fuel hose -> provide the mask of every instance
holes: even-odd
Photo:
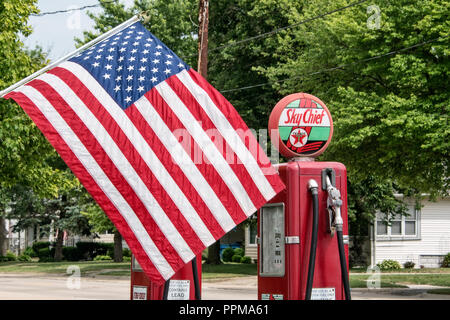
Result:
[[[311,300],[312,289],[314,277],[315,265],[317,244],[318,228],[319,210],[318,189],[318,185],[316,181],[311,179],[308,183],[308,187],[311,193],[312,197],[312,207],[313,215],[311,237],[311,242],[309,262],[307,278],[307,282],[305,296],[305,300]]]
[[[350,291],[349,278],[347,270],[347,265],[344,246],[343,237],[343,231],[338,229],[336,232],[337,237],[339,254],[340,260],[341,271],[343,284],[344,286],[345,299],[347,300],[351,300],[351,295]]]

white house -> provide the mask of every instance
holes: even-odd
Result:
[[[373,227],[371,228],[370,245],[370,262],[372,266],[385,260],[389,259],[398,261],[402,266],[406,261],[411,261],[415,263],[415,268],[419,268],[422,266],[428,268],[436,268],[441,266],[442,260],[445,255],[450,252],[450,197],[444,198],[434,202],[425,197],[422,202],[422,208],[416,209],[413,201],[408,202],[409,216],[403,216],[393,221],[389,226],[383,223],[382,214],[378,215]],[[253,259],[257,259],[257,246],[256,241],[257,227],[256,224],[245,228],[245,255],[249,256]]]
[[[398,261],[403,265],[406,261],[411,261],[415,263],[415,268],[425,267],[428,268],[436,268],[441,266],[442,260],[445,255],[450,252],[450,197],[444,198],[434,202],[425,197],[420,208],[416,210],[412,200],[409,205],[409,216],[405,216],[399,217],[388,226],[382,222],[382,214],[378,215],[371,233],[371,266],[375,265],[386,259],[390,259]]]

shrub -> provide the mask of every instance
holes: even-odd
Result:
[[[234,256],[233,254],[231,261],[232,259],[232,262],[240,263],[242,258],[242,256],[240,255],[235,254]]]
[[[24,250],[23,254],[27,255],[33,258],[33,257],[37,257],[37,253],[34,251],[32,247],[28,247]]]
[[[17,256],[12,252],[11,251],[7,251],[5,256],[7,260],[5,261],[15,261],[17,260]]]
[[[69,261],[78,261],[82,259],[83,257],[80,251],[77,247],[63,247],[62,251],[63,253],[63,259]]]
[[[39,259],[39,262],[49,262],[53,261],[53,256],[51,253],[51,252],[50,248],[46,247],[48,248],[43,248],[39,249],[37,255]]]
[[[442,267],[446,268],[450,267],[450,253],[446,253],[448,254],[444,257],[442,264]]]
[[[38,253],[40,249],[46,248],[50,248],[51,243],[47,241],[37,241],[32,244],[32,249],[37,257],[38,255]]]
[[[131,257],[131,253],[130,249],[126,248],[124,248],[123,251],[123,257]]]
[[[27,262],[31,261],[31,257],[28,255],[24,253],[25,254],[23,254],[19,256],[18,256],[17,260],[23,262]]]
[[[244,256],[245,252],[244,254],[244,249],[240,248],[235,248],[234,250],[234,254],[237,255]]]
[[[380,263],[376,265],[383,271],[392,270],[397,270],[401,269],[401,266],[399,262],[394,260],[384,260]]]
[[[123,262],[131,262],[131,257],[125,256],[123,256]]]
[[[251,257],[247,256],[243,256],[240,261],[241,263],[245,264],[249,264],[253,261],[251,261]]]
[[[111,243],[88,242],[78,242],[76,245],[82,258],[86,259],[87,260],[91,260],[98,255],[108,255],[108,250],[110,250],[109,254],[112,255],[113,253],[113,244]]]
[[[94,259],[94,261],[108,261],[113,259],[110,256],[106,255],[97,255]]]
[[[415,264],[413,261],[407,261],[403,264],[404,268],[409,269],[410,269],[414,268]]]
[[[231,248],[225,248],[222,253],[222,260],[225,262],[231,262],[234,255],[235,254],[233,249]]]

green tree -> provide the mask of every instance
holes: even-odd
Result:
[[[38,228],[48,235],[50,235],[52,225],[57,235],[55,243],[55,261],[61,261],[63,257],[62,252],[64,232],[67,231],[75,234],[90,235],[90,227],[87,219],[81,212],[91,205],[90,199],[78,181],[68,172],[66,173],[71,176],[72,181],[72,185],[64,189],[60,189],[59,193],[56,197],[48,198],[43,198],[39,196],[28,186],[17,185],[9,189],[2,197],[5,201],[5,205],[8,209],[4,217],[16,220],[13,231],[18,231],[25,230],[30,227]]]
[[[59,186],[66,184],[63,169],[54,165],[58,160],[58,155],[21,108],[11,100],[0,99],[0,194],[7,194],[9,189],[17,185],[29,186],[36,193],[42,196],[57,196]],[[44,66],[47,62],[46,56],[40,48],[30,50],[25,48],[19,36],[29,36],[32,31],[28,24],[28,15],[39,12],[35,6],[36,0],[3,0],[0,4],[0,20],[2,24],[2,30],[0,34],[0,88],[4,89]],[[4,222],[4,200],[0,205],[0,254],[4,254],[6,249]]]
[[[379,0],[376,8],[367,2],[357,4],[347,0],[322,0],[312,1],[266,0],[262,1],[240,0],[217,0],[210,3],[208,80],[234,105],[249,126],[256,129],[266,128],[269,112],[282,96],[295,92],[310,92],[326,102],[333,116],[335,127],[334,137],[329,149],[319,160],[340,161],[348,167],[350,216],[354,230],[367,227],[373,220],[376,210],[383,210],[391,215],[403,211],[401,202],[392,195],[397,191],[413,197],[428,192],[434,197],[445,194],[449,188],[449,93],[447,87],[449,71],[448,1],[403,0],[395,1]],[[141,0],[128,11],[116,4],[104,5],[104,13],[92,16],[99,32],[103,32],[139,11],[148,11],[150,19],[146,26],[192,66],[196,68],[196,33],[197,1],[145,1]],[[86,34],[86,41],[92,38],[93,34]]]
[[[92,227],[92,231],[100,233],[109,232],[114,232],[114,256],[113,258],[114,262],[123,262],[123,256],[122,237],[120,233],[111,221],[101,209],[101,208],[92,201],[91,205],[86,208],[82,213],[88,220],[91,227]]]
[[[272,80],[291,79],[272,85],[285,94],[295,91],[312,92],[326,102],[335,120],[335,136],[328,152],[323,157],[346,163],[352,181],[356,183],[372,176],[388,183],[395,183],[398,188],[409,189],[418,194],[423,192],[439,195],[445,194],[449,188],[449,134],[448,118],[450,94],[447,87],[449,71],[449,40],[448,1],[401,0],[403,1],[377,1],[380,11],[379,26],[370,26],[371,13],[367,13],[367,4],[359,5],[287,30],[265,40],[269,44],[277,43],[275,55],[279,57],[277,66],[271,68],[255,67]],[[349,1],[323,1],[305,2],[301,21],[349,4]],[[395,52],[399,52],[371,60],[367,58]],[[431,40],[438,39],[428,44],[402,50]],[[311,73],[336,67],[332,72]]]

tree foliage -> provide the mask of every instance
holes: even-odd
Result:
[[[32,187],[34,191],[41,195],[58,195],[58,186],[66,184],[61,173],[65,168],[58,160],[58,155],[33,123],[20,107],[11,100],[0,99],[0,189],[9,188],[17,184],[26,185]],[[5,0],[0,3],[0,20],[2,24],[2,31],[0,35],[0,88],[4,89],[41,68],[47,63],[46,55],[39,47],[31,50],[24,47],[20,39],[21,35],[28,36],[32,31],[28,24],[29,14],[38,12],[35,6],[36,0]]]
[[[448,16],[449,0],[421,0],[377,1],[376,6],[368,2],[357,4],[348,0],[291,1],[287,0],[218,0],[210,2],[208,79],[236,108],[249,126],[255,129],[266,128],[270,110],[283,96],[295,92],[308,92],[325,101],[332,114],[335,127],[333,140],[328,150],[318,159],[342,162],[347,166],[349,182],[349,214],[355,230],[372,222],[377,209],[392,215],[405,212],[402,202],[394,197],[394,192],[416,197],[427,192],[433,197],[448,194],[450,171],[450,129],[448,122],[450,103],[448,87],[449,79],[449,23]],[[146,11],[149,17],[146,27],[196,69],[197,0],[146,1],[138,0],[129,11],[119,4],[103,4],[104,13],[90,16],[95,22],[98,33],[106,31],[140,11]],[[86,33],[82,42],[92,39],[94,34]]]

